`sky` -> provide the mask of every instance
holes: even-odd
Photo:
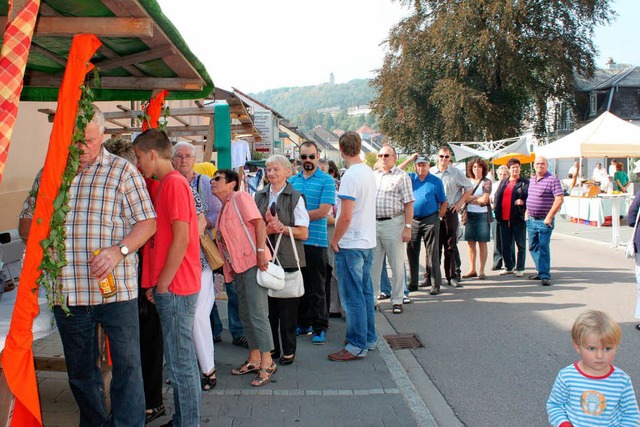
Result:
[[[222,0],[158,0],[163,12],[174,24],[192,51],[204,64],[216,86],[228,90],[234,87],[246,93],[276,88],[315,85],[327,82],[332,72],[336,83],[345,83],[354,79],[373,78],[376,69],[381,67],[385,52],[383,44],[393,26],[410,11],[392,0],[245,0],[241,2]],[[596,66],[603,67],[610,56],[615,62],[640,65],[640,49],[636,47],[640,17],[640,0],[614,0],[613,8],[619,15],[610,26],[600,27],[595,32],[595,42],[600,53],[596,60]]]

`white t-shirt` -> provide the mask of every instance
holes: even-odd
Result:
[[[243,167],[247,161],[251,160],[251,156],[248,143],[244,140],[239,139],[231,142],[231,152],[232,168],[234,169],[239,167]]]
[[[351,200],[355,201],[351,222],[349,228],[338,243],[339,247],[350,249],[370,249],[375,247],[376,243],[376,183],[373,171],[369,166],[364,163],[358,163],[349,167],[349,168],[342,177],[338,194],[338,198],[342,200]],[[338,221],[342,210],[342,203],[340,203],[337,215]]]

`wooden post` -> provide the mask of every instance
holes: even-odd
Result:
[[[205,146],[204,151],[203,162],[210,162],[211,160],[214,144],[215,146],[215,114],[211,114],[208,126],[207,140]]]

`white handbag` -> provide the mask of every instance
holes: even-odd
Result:
[[[638,221],[640,217],[640,208],[637,215],[636,216],[636,221],[634,225],[634,230],[629,241],[626,246],[625,251],[625,255],[627,259],[635,259],[635,254],[636,254],[634,242],[637,228],[638,226]]]
[[[284,288],[285,284],[285,273],[282,267],[279,265],[279,261],[277,258],[277,254],[274,253],[273,259],[278,262],[278,264],[269,261],[267,270],[263,271],[258,269],[256,278],[259,285],[270,290],[280,290]],[[236,211],[245,232],[255,254],[257,257],[257,252],[255,243],[252,238],[234,199],[232,200]]]
[[[268,296],[275,298],[296,298],[304,295],[304,282],[300,267],[298,251],[292,233],[291,227],[288,227],[290,239],[297,265],[297,270],[293,272],[285,272],[285,284],[283,290],[268,290]],[[282,235],[282,233],[278,238],[276,245],[275,252],[276,254],[278,251]]]

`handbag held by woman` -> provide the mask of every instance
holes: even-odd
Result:
[[[300,267],[298,251],[292,233],[291,227],[287,227],[289,231],[289,235],[297,266],[297,270],[292,272],[285,272],[285,284],[283,290],[268,290],[268,296],[275,298],[294,298],[301,297],[304,293],[304,282]],[[278,238],[276,245],[275,252],[277,254],[282,236],[282,233]]]

